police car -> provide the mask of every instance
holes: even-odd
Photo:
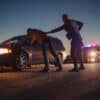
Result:
[[[96,44],[89,44],[87,45],[82,48],[83,60],[85,62],[93,63],[96,62],[100,62],[100,46]]]

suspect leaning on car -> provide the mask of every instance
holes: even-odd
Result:
[[[16,36],[4,41],[5,42],[0,43],[0,65],[7,66],[11,66],[15,69],[13,70],[23,70],[29,67],[33,64],[43,64],[45,63],[44,60],[42,49],[42,45],[39,43],[35,41],[36,42],[32,42],[32,39],[31,38],[27,38],[27,35],[19,35],[21,36]],[[61,62],[62,64],[65,58],[66,58],[65,53],[65,49],[63,45],[61,40],[60,39],[49,36],[46,37],[49,38],[54,49],[55,50],[57,55],[59,56]],[[55,60],[50,51],[51,50],[48,50],[49,58],[49,63],[54,64],[56,64],[57,65]]]
[[[31,38],[33,43],[34,41],[36,43],[37,42],[42,45],[43,56],[44,58],[45,64],[45,68],[44,66],[43,72],[48,72],[49,70],[49,65],[48,52],[48,48],[56,60],[58,67],[57,71],[61,71],[62,69],[62,63],[61,63],[59,58],[56,52],[53,47],[49,37],[47,37],[45,33],[42,31],[35,29],[29,28],[27,31],[27,37]]]

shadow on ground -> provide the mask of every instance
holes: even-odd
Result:
[[[77,99],[78,100],[100,100],[100,87],[97,88],[93,91],[91,91]]]

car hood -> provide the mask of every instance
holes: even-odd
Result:
[[[0,44],[0,48],[11,48],[12,46],[12,44]]]

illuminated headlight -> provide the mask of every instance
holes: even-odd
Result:
[[[7,48],[0,48],[0,55],[7,54],[13,53],[12,52],[12,50]]]
[[[95,58],[91,58],[90,61],[91,62],[95,62],[97,60]]]
[[[94,51],[91,51],[89,54],[90,57],[96,57],[97,55],[98,54]]]

